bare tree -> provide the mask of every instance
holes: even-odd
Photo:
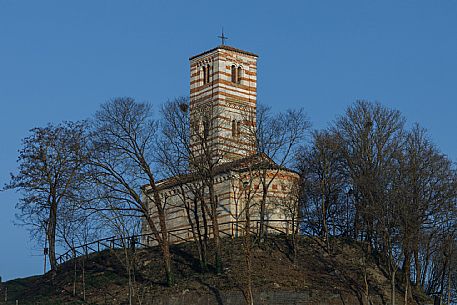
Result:
[[[388,109],[378,104],[361,100],[347,110],[346,115],[339,118],[332,129],[337,134],[345,169],[349,178],[349,185],[354,191],[355,212],[354,223],[354,237],[365,240],[369,251],[374,246],[378,252],[383,253],[391,280],[391,302],[395,304],[396,275],[398,268],[402,269],[404,289],[404,300],[405,304],[412,298],[411,276],[414,275],[414,282],[418,285],[427,286],[431,279],[441,277],[441,283],[445,282],[443,275],[448,265],[442,263],[440,268],[434,268],[433,258],[439,251],[436,243],[445,214],[449,211],[455,209],[456,188],[455,179],[455,172],[450,161],[436,149],[427,136],[425,130],[416,125],[407,133],[404,129],[404,119],[398,111]],[[440,280],[434,280],[433,289],[443,291],[444,284],[438,284]]]
[[[202,184],[202,193],[207,200],[203,205],[205,209],[206,214],[210,216],[213,236],[215,243],[215,268],[217,273],[222,273],[222,247],[220,238],[218,214],[220,208],[215,189],[217,172],[217,168],[221,163],[224,156],[216,150],[214,145],[217,120],[217,116],[213,107],[209,106],[203,108],[192,117],[193,121],[190,122],[190,157],[190,167]]]
[[[201,270],[204,272],[208,270],[208,260],[207,256],[208,250],[209,228],[207,218],[207,214],[205,196],[205,185],[201,179],[202,175],[195,172],[196,169],[190,167],[190,163],[195,163],[196,155],[191,146],[191,141],[190,137],[191,133],[190,115],[189,111],[190,107],[188,98],[182,97],[166,102],[162,109],[162,119],[161,126],[162,136],[158,147],[156,156],[157,160],[164,172],[165,176],[172,177],[178,190],[179,206],[185,210],[188,222],[198,251]]]
[[[360,238],[365,241],[366,251],[369,256],[373,247],[383,253],[386,260],[391,281],[391,302],[395,304],[396,273],[400,256],[399,247],[400,236],[398,218],[398,214],[400,205],[398,201],[399,170],[398,166],[404,144],[404,119],[398,111],[386,108],[379,104],[366,101],[357,101],[354,105],[348,108],[345,115],[338,118],[332,129],[338,140],[339,151],[344,162],[343,171],[348,178],[347,185],[353,192],[354,208],[354,238]]]
[[[380,235],[382,254],[385,256],[383,262],[385,262],[387,266],[387,273],[390,277],[391,293],[391,304],[396,305],[396,291],[397,281],[396,283],[397,274],[402,256],[401,241],[400,219],[401,201],[401,192],[398,186],[400,180],[401,180],[399,172],[397,176],[392,176],[392,181],[397,187],[386,196],[386,202],[378,207],[378,234]]]
[[[334,135],[327,131],[313,132],[313,141],[309,149],[302,148],[298,154],[297,159],[297,166],[304,182],[306,197],[307,224],[317,229],[320,236],[322,236],[327,246],[327,250],[330,251],[329,225],[330,220],[333,225],[335,232],[335,215],[338,210],[338,205],[343,203],[345,195],[344,190],[346,183],[346,177],[344,173],[343,162],[339,148],[338,140]]]
[[[162,251],[164,267],[167,285],[171,286],[174,282],[171,261],[165,211],[165,205],[160,196],[156,183],[155,173],[152,167],[154,147],[158,128],[156,121],[152,119],[152,110],[149,104],[139,103],[130,98],[116,98],[102,105],[100,110],[96,114],[93,121],[92,144],[92,152],[90,162],[90,173],[97,189],[99,198],[106,199],[116,203],[116,209],[123,211],[127,215],[142,217],[153,234]]]
[[[303,142],[310,126],[310,124],[303,109],[293,110],[289,110],[275,114],[274,115],[269,107],[258,105],[257,107],[256,122],[255,126],[248,125],[249,130],[247,136],[249,141],[255,141],[257,153],[266,156],[275,162],[277,166],[273,169],[267,166],[261,166],[257,169],[261,187],[262,194],[262,198],[260,202],[260,225],[259,235],[262,241],[266,237],[267,199],[270,186],[281,170],[288,166],[292,165],[292,161],[295,151]]]
[[[55,126],[50,124],[43,128],[35,128],[31,130],[31,135],[23,139],[23,144],[18,156],[19,172],[15,175],[11,174],[11,180],[4,189],[17,189],[22,195],[17,205],[20,221],[29,227],[34,234],[32,236],[40,238],[41,234],[36,235],[44,230],[46,239],[49,244],[49,258],[52,275],[56,274],[57,267],[56,254],[56,238],[58,233],[66,234],[66,230],[60,230],[66,223],[74,220],[74,207],[79,199],[79,184],[82,179],[82,168],[86,154],[85,150],[86,134],[84,122],[66,122]],[[67,237],[60,235],[63,239]]]
[[[232,188],[233,198],[236,208],[235,215],[232,216],[236,219],[236,226],[235,231],[236,237],[240,237],[238,234],[242,235],[243,241],[244,258],[245,266],[245,276],[243,280],[244,290],[243,292],[245,301],[247,305],[254,305],[253,283],[252,285],[253,269],[252,263],[253,257],[253,241],[251,215],[252,217],[253,210],[257,205],[257,201],[260,191],[256,186],[258,185],[259,181],[258,173],[256,169],[262,159],[255,155],[243,162],[242,165],[232,170]]]
[[[377,103],[371,103],[367,101],[357,101],[354,106],[348,108],[345,115],[340,117],[332,129],[337,136],[341,146],[341,152],[346,164],[345,166],[353,189],[356,207],[354,225],[356,238],[361,233],[371,247],[375,241],[376,211],[377,206],[386,202],[386,194],[392,187],[389,179],[395,171],[396,162],[404,143],[404,120],[399,111],[388,109]],[[364,226],[362,231],[360,225]]]
[[[206,218],[207,214],[211,220],[211,225],[215,246],[215,265],[217,274],[222,272],[222,253],[219,230],[218,216],[220,207],[215,190],[215,179],[218,173],[218,168],[222,163],[223,155],[217,151],[215,146],[217,127],[217,114],[211,105],[203,106],[194,111],[191,118],[189,111],[190,107],[188,98],[179,98],[166,104],[163,108],[164,123],[162,127],[164,139],[159,150],[159,155],[160,164],[168,169],[168,174],[172,175],[185,188],[187,193],[192,198],[182,198],[187,212],[193,211],[192,217],[188,217],[191,227],[195,226],[192,222],[198,222],[193,232],[199,241],[203,265],[206,265],[206,251],[208,224]],[[199,224],[202,224],[205,233],[201,233]],[[201,204],[201,211],[197,211],[197,203]],[[188,200],[194,203],[193,208],[188,205]]]
[[[416,124],[411,131],[407,134],[405,148],[399,163],[400,178],[400,202],[398,211],[402,247],[404,255],[404,260],[402,268],[405,276],[405,285],[411,298],[410,280],[412,260],[414,263],[415,281],[419,286],[422,281],[422,267],[419,257],[420,238],[424,235],[424,230],[431,225],[436,225],[438,219],[451,210],[456,194],[456,186],[452,171],[452,163],[438,151],[428,138],[425,130]],[[409,297],[405,292],[405,301]]]
[[[298,252],[298,243],[300,236],[300,226],[303,221],[303,209],[304,203],[302,199],[304,198],[303,193],[304,191],[303,182],[301,179],[297,179],[288,185],[282,183],[282,189],[288,189],[288,193],[286,197],[282,201],[282,209],[284,214],[287,221],[286,223],[287,227],[286,231],[292,252],[293,256],[292,262],[296,263]]]
[[[136,247],[137,241],[136,236],[140,235],[141,225],[141,218],[125,216],[122,210],[117,210],[117,205],[109,199],[105,206],[112,208],[99,212],[98,214],[101,222],[118,238],[120,246],[120,251],[113,250],[112,252],[125,269],[127,274],[128,282],[128,297],[129,305],[135,304],[135,298],[138,304],[142,303],[142,295],[141,291],[143,287],[137,280],[137,251]]]
[[[429,235],[425,243],[424,249],[419,249],[425,252],[422,263],[422,278],[421,282],[427,294],[433,295],[439,300],[439,304],[444,304],[445,300],[450,305],[457,295],[457,251],[457,206],[456,197],[453,201],[453,203],[440,213],[433,215],[433,223],[427,224],[426,229]],[[455,171],[454,175],[449,178],[455,181]]]

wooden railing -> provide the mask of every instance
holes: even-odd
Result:
[[[71,248],[57,257],[57,263],[62,264],[70,259],[82,256],[86,256],[90,254],[100,252],[109,249],[136,248],[140,248],[151,247],[156,241],[155,235],[152,233],[148,233],[144,234],[134,235],[127,237],[121,237],[113,236],[101,239]],[[245,221],[231,221],[229,222],[219,223],[219,234],[234,238],[242,236],[245,229],[244,225]],[[290,234],[293,227],[291,220],[267,220],[265,223],[265,228],[274,233]],[[168,236],[169,240],[174,239],[184,242],[193,240],[193,237],[187,238],[181,236],[187,232],[189,236],[193,236],[191,227],[185,227],[168,231]],[[260,220],[252,220],[251,223],[250,230],[252,234],[257,235],[260,229]],[[284,227],[274,226],[279,223],[284,224]],[[210,224],[207,226],[211,229],[212,225]]]

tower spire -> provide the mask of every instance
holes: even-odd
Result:
[[[221,39],[221,45],[225,45],[225,40],[226,40],[229,38],[224,35],[224,30],[222,26],[222,32],[220,36],[217,37]]]

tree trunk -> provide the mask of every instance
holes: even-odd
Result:
[[[83,255],[82,260],[82,277],[83,293],[83,300],[86,301],[86,289],[85,272],[85,255]]]
[[[186,213],[189,225],[190,225],[193,238],[196,244],[197,249],[198,253],[201,273],[206,271],[206,263],[205,259],[203,255],[203,251],[202,246],[203,248],[202,238],[200,230],[200,221],[198,213],[198,205],[197,203],[198,201],[196,196],[192,201],[193,207],[186,203],[186,199],[185,192],[183,188],[181,188],[183,199],[185,205]],[[193,215],[195,222],[192,219],[191,215]]]
[[[169,286],[170,287],[174,285],[174,278],[171,265],[171,256],[169,246],[168,233],[165,226],[165,228],[160,228],[164,231],[160,232],[162,233],[162,249],[164,261],[165,270],[166,274],[166,280],[167,286]]]
[[[448,261],[446,256],[444,262],[441,276],[440,289],[440,303],[441,305],[443,301],[444,291],[444,286],[446,274],[447,265]]]
[[[356,241],[359,234],[359,210],[357,204],[356,206],[354,219],[354,223],[353,225],[354,229],[353,234],[354,241],[355,239]]]
[[[322,225],[323,235],[326,245],[328,253],[329,251],[330,253],[330,245],[328,233],[327,214],[326,200],[325,189],[325,183],[323,179],[321,182],[321,209]]]
[[[51,269],[52,278],[54,278],[56,274],[57,270],[57,264],[55,248],[56,243],[55,242],[56,233],[57,211],[57,203],[53,202],[52,202],[50,207],[50,211],[47,230],[47,235],[49,246],[49,258]]]
[[[409,286],[409,279],[406,279],[405,284],[405,290],[404,301],[404,305],[407,305],[408,304],[408,300]]]
[[[195,220],[195,226],[192,225],[192,232],[197,248],[199,257],[199,261],[201,272],[206,272],[207,268],[206,259],[203,248],[204,246],[200,229],[200,220],[198,214],[197,207],[197,203],[196,201],[194,202],[195,206],[193,211]],[[188,217],[190,222],[191,221],[190,216],[190,214]]]
[[[421,284],[421,275],[422,271],[421,268],[421,264],[419,260],[419,247],[418,242],[416,239],[413,252],[415,265],[415,269],[416,273],[415,280],[416,286],[420,286]]]
[[[222,273],[222,253],[220,237],[219,232],[218,217],[217,212],[218,202],[216,202],[215,194],[214,189],[214,183],[213,179],[211,179],[209,187],[209,192],[211,204],[211,208],[213,231],[213,239],[214,237],[216,251],[215,256],[215,263],[216,273],[218,274]]]
[[[158,213],[159,219],[160,230],[161,238],[158,239],[159,244],[161,244],[163,255],[164,264],[166,275],[166,282],[169,287],[174,286],[174,278],[171,265],[171,255],[169,247],[168,232],[166,222],[164,209],[161,204],[161,200],[156,186],[155,181],[151,175],[149,183],[152,189],[154,202]],[[149,223],[155,228],[152,218],[151,220],[149,216]],[[156,231],[156,236],[160,235]]]
[[[205,203],[203,199],[201,199],[201,209],[203,225],[204,233],[203,231],[202,246],[202,253],[205,265],[206,270],[208,270],[208,238],[209,234],[208,227],[208,223],[206,215],[205,207]],[[199,231],[200,233],[200,228]]]
[[[262,187],[263,191],[262,192],[262,198],[260,204],[260,212],[259,237],[260,241],[261,241],[265,240],[266,236],[265,220],[266,208],[266,203],[268,191],[268,184],[267,186],[265,179],[266,179],[265,177],[262,183]]]
[[[396,301],[395,299],[396,295],[395,296],[396,291],[395,287],[396,285],[395,280],[396,272],[394,269],[391,273],[391,305],[395,305]]]
[[[425,283],[425,281],[427,277],[427,272],[430,261],[430,239],[427,243],[426,250],[425,261],[425,265],[423,269],[423,273],[421,277],[421,288],[424,289]]]
[[[162,231],[158,232],[153,220],[149,214],[145,214],[148,224],[157,240],[157,241],[160,246],[162,251],[164,267],[166,275],[166,282],[167,286],[172,286],[174,283],[174,279],[171,266],[171,256],[169,248],[168,233],[165,224],[165,217],[162,211],[158,211],[159,217],[159,223],[160,221]]]
[[[449,263],[448,276],[448,280],[447,278],[448,283],[447,292],[448,296],[447,294],[447,305],[451,305],[451,268]]]
[[[77,271],[77,264],[76,253],[75,248],[73,243],[72,247],[72,251],[74,263],[74,273],[73,290],[73,296],[76,296],[76,289]]]
[[[410,252],[408,251],[407,250],[405,254],[404,267],[405,287],[404,304],[407,305],[408,297],[410,293],[410,269],[411,261]]]
[[[365,265],[364,274],[364,287],[365,285],[364,294],[365,304],[369,305],[370,303],[369,287],[367,273],[366,267]]]
[[[295,216],[292,216],[292,234],[291,239],[292,237],[293,257],[293,261],[295,265],[297,261],[298,246],[299,228],[299,218]]]
[[[133,289],[132,276],[131,271],[130,264],[128,256],[128,254],[126,254],[127,265],[128,275],[128,286],[129,292],[128,290],[129,305],[132,305]],[[123,249],[126,251],[129,251],[127,250]]]
[[[246,282],[247,288],[246,286],[245,300],[247,305],[253,305],[254,303],[253,299],[252,282],[252,245],[250,231],[250,209],[249,207],[251,203],[247,202],[246,209],[246,218],[244,238],[245,255],[247,283]]]

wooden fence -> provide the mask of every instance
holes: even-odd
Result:
[[[121,237],[113,236],[101,239],[78,246],[68,250],[62,254],[57,256],[57,263],[62,264],[70,259],[95,253],[110,249],[137,248],[143,248],[150,247],[157,241],[153,233],[134,235],[127,237]],[[219,224],[221,236],[227,236],[232,238],[236,238],[243,235],[245,221],[231,221]],[[294,227],[292,220],[269,220],[265,222],[265,227],[270,233],[283,234],[291,234]],[[192,228],[188,227],[168,231],[168,236],[169,240],[175,240],[171,243],[177,243],[191,241],[193,240]],[[257,235],[260,229],[260,220],[251,220],[251,233]],[[186,239],[183,235],[189,236]],[[211,224],[207,225],[211,228]]]

